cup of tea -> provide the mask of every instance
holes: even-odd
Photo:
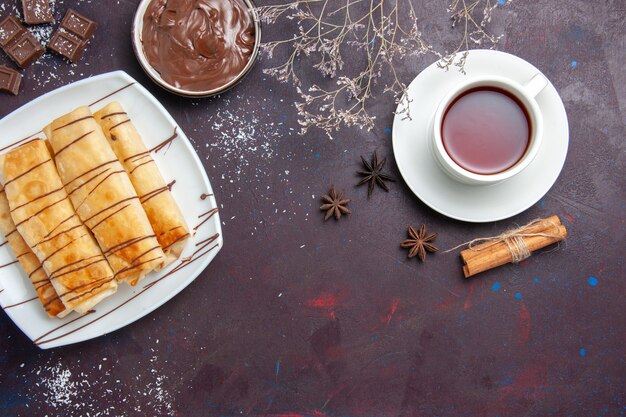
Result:
[[[485,76],[471,78],[460,83],[447,93],[438,106],[432,123],[431,136],[431,148],[438,163],[449,176],[463,183],[475,185],[490,185],[506,180],[522,172],[534,160],[543,139],[543,117],[535,98],[549,82],[541,73],[537,73],[524,84],[500,76]]]

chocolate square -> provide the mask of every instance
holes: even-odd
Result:
[[[12,16],[9,16],[0,23],[0,47],[4,48],[8,44],[16,39],[20,35],[25,31],[24,26],[18,21],[16,17]]]
[[[86,42],[85,42],[70,34],[62,30],[57,30],[53,35],[48,46],[48,49],[64,57],[73,63],[78,62],[86,46]]]
[[[14,41],[4,49],[8,56],[15,61],[18,66],[25,68],[38,59],[45,51],[45,50],[32,34],[26,31],[21,34],[19,38]]]
[[[27,24],[39,24],[53,22],[54,20],[51,10],[49,0],[22,0],[22,6],[23,10],[24,20]]]
[[[89,19],[72,9],[69,9],[62,20],[60,26],[64,29],[74,34],[82,40],[85,41],[89,39],[93,34],[97,27],[97,23]]]
[[[12,69],[5,66],[0,65],[0,91],[7,92],[17,96],[21,80],[21,75],[16,71]]]

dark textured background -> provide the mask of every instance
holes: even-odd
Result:
[[[39,351],[4,314],[0,317],[0,416],[318,416],[623,416],[626,412],[624,346],[626,340],[624,251],[626,78],[625,35],[626,4],[621,0],[517,0],[496,11],[490,29],[504,35],[498,48],[523,57],[545,72],[562,96],[570,121],[570,148],[564,170],[551,191],[536,205],[513,219],[478,226],[450,220],[424,206],[402,182],[392,184],[389,194],[377,191],[368,201],[365,188],[354,188],[360,155],[376,150],[389,158],[390,170],[398,176],[391,150],[392,97],[380,95],[371,109],[378,119],[375,130],[342,129],[332,141],[316,130],[299,137],[293,103],[297,98],[293,88],[266,78],[261,71],[268,61],[260,61],[242,84],[221,97],[203,100],[180,99],[159,89],[141,72],[130,46],[130,25],[137,1],[56,1],[57,18],[71,5],[101,24],[81,63],[72,66],[49,54],[25,72],[20,96],[0,96],[0,115],[4,115],[45,92],[90,75],[123,68],[155,94],[193,140],[211,180],[221,209],[225,246],[207,270],[183,292],[150,315],[110,335],[76,345]],[[425,264],[409,259],[399,247],[408,224],[425,223],[440,234],[436,241],[441,248],[556,213],[571,232],[566,245],[555,252],[534,256],[517,267],[509,265],[468,280],[461,279],[460,262],[455,254],[430,256]],[[444,0],[416,0],[422,31],[437,49],[458,40],[462,33],[450,27]],[[323,222],[318,199],[331,183],[347,191],[354,215],[338,222]],[[407,83],[433,60],[432,56],[397,64],[401,75]],[[18,0],[0,3],[0,18],[17,7]],[[266,25],[267,37],[286,36]]]

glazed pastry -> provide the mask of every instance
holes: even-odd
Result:
[[[118,281],[122,280],[133,285],[149,272],[161,266],[165,261],[165,256],[159,244],[128,175],[112,150],[100,127],[87,107],[81,107],[57,119],[43,129],[54,151],[54,157],[61,179],[79,217],[92,232],[115,274]]]
[[[156,164],[138,132],[121,105],[116,102],[112,102],[94,114],[95,120],[99,123],[113,150],[128,174],[151,224],[159,243],[163,249],[167,259],[164,266],[179,258],[186,242],[190,236],[187,226],[180,210],[170,192],[171,185],[166,184]]]
[[[47,313],[50,317],[63,317],[72,310],[67,310],[59,298],[40,262],[17,230],[11,217],[9,205],[4,189],[0,186],[0,231],[6,238],[13,253],[23,268],[35,288],[38,297]]]
[[[22,237],[43,266],[45,272],[66,309],[73,310],[83,314],[100,301],[115,292],[117,287],[113,272],[89,231],[78,217],[66,192],[46,144],[43,140],[35,139],[0,156],[0,182],[4,187],[12,219]]]

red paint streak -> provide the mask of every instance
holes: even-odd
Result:
[[[341,303],[345,298],[345,291],[341,291],[337,293],[321,292],[319,296],[310,299],[305,302],[306,307],[314,308],[319,310],[326,316],[333,320],[336,320],[335,310],[339,307]]]
[[[522,397],[531,400],[543,399],[545,396],[545,390],[542,388],[546,386],[547,379],[546,364],[542,362],[538,362],[521,371],[515,376],[514,381],[511,385],[505,386],[499,389],[500,399],[511,396],[517,398]]]
[[[448,297],[440,303],[435,306],[435,308],[439,311],[448,311],[450,310],[452,305],[457,299],[458,298],[451,295],[448,295]]]
[[[388,314],[384,317],[384,321],[386,325],[390,325],[389,324],[393,317],[396,311],[400,301],[400,299],[396,297],[392,298],[392,303]]]
[[[472,307],[473,303],[472,302],[473,295],[475,291],[476,287],[476,285],[481,281],[479,280],[474,280],[471,284],[469,293],[467,296],[462,309],[466,310]]]
[[[519,314],[518,315],[517,328],[519,335],[518,344],[525,345],[528,341],[530,336],[531,328],[531,317],[526,305],[522,302],[520,306]]]
[[[575,219],[568,213],[564,212],[565,217],[571,222],[574,223],[575,221]]]
[[[340,299],[340,294],[334,294],[323,292],[317,297],[310,299],[305,302],[305,306],[313,308],[324,309],[332,309],[338,306]]]

